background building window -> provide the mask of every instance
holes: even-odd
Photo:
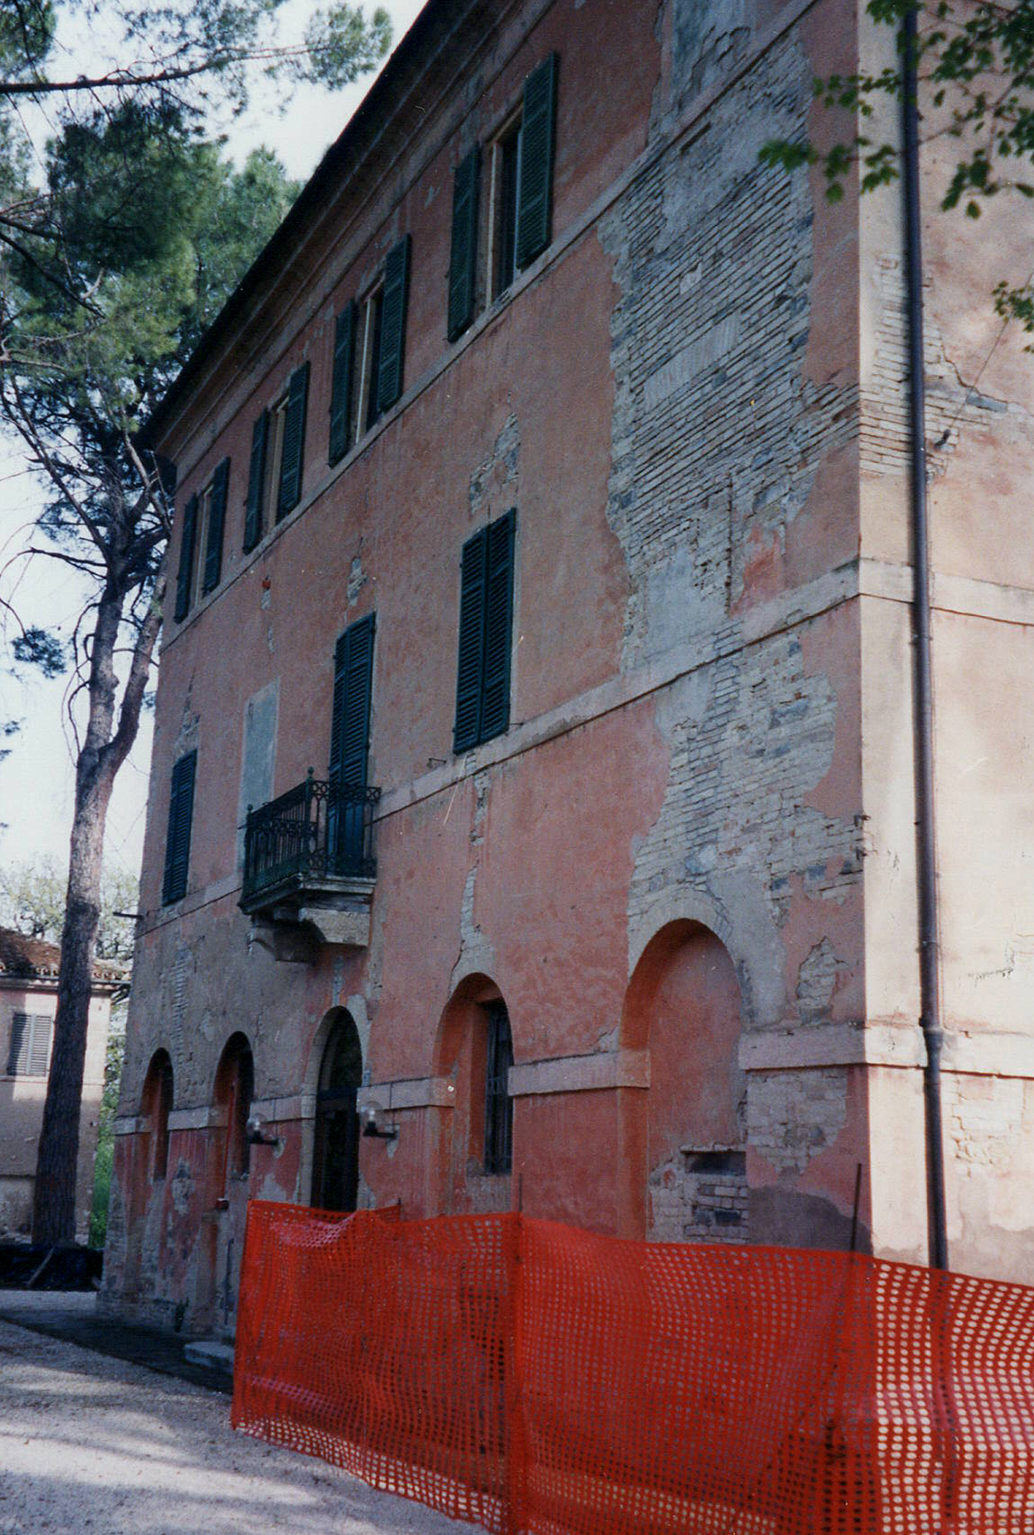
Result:
[[[485,1099],[485,1144],[484,1165],[486,1174],[510,1173],[512,1162],[513,1102],[509,1092],[508,1075],[513,1059],[511,1031],[505,1003],[500,1000],[485,1004],[487,1019],[487,1053]]]
[[[21,1012],[13,1013],[7,1067],[7,1075],[46,1078],[48,1074],[53,1033],[53,1018],[45,1015],[32,1015]]]

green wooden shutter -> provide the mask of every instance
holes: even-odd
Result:
[[[268,411],[264,410],[254,422],[250,459],[243,548],[246,553],[256,546],[262,534],[262,508],[265,479],[269,421]]]
[[[303,462],[309,371],[309,365],[307,361],[292,373],[289,384],[276,519],[278,522],[295,508],[301,497]]]
[[[335,650],[333,709],[329,778],[332,783],[366,785],[372,685],[372,668],[376,615],[370,614],[349,627],[338,639]]]
[[[174,765],[171,780],[163,891],[163,905],[181,899],[186,891],[189,860],[197,753],[193,751],[180,758]]]
[[[402,393],[406,318],[408,295],[411,239],[407,233],[389,252],[385,266],[380,354],[378,377],[376,382],[378,411],[383,413],[395,403]]]
[[[196,495],[191,495],[184,508],[174,616],[175,621],[180,622],[185,618],[189,610],[198,499]]]
[[[7,1076],[27,1075],[31,1036],[29,1015],[21,1012],[14,1012],[12,1021],[7,1068]]]
[[[474,316],[477,245],[478,241],[478,207],[481,163],[480,146],[475,145],[454,172],[451,249],[448,301],[448,341],[453,341],[469,326]]]
[[[462,553],[456,710],[454,729],[454,752],[460,753],[475,745],[480,738],[485,616],[487,532],[483,527],[464,544]]]
[[[515,514],[512,510],[487,528],[485,631],[480,740],[485,741],[506,731],[509,725]]]
[[[347,453],[351,410],[351,391],[356,320],[356,304],[351,300],[336,319],[330,412],[329,465],[335,465]]]
[[[230,461],[226,458],[220,462],[214,473],[209,508],[203,584],[203,592],[208,593],[218,585],[220,577]]]
[[[556,53],[548,56],[525,80],[523,101],[521,162],[519,171],[516,265],[522,270],[550,244],[551,224],[557,66]]]

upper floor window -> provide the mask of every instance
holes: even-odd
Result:
[[[174,614],[175,621],[183,621],[198,596],[212,591],[220,582],[225,519],[228,492],[230,461],[227,457],[217,465],[211,480],[201,492],[191,496],[184,507]]]
[[[163,904],[168,904],[182,898],[186,892],[191,836],[197,752],[192,751],[178,759],[172,768],[163,888]]]
[[[328,460],[334,466],[376,421],[395,404],[403,391],[405,336],[408,300],[411,239],[408,234],[393,246],[386,259],[384,271],[358,304],[350,300],[336,317],[332,374]]]
[[[53,1018],[48,1015],[33,1015],[15,1011],[12,1020],[7,1066],[7,1075],[46,1078],[48,1074],[53,1033]]]
[[[481,285],[495,299],[511,286],[516,276],[550,244],[558,56],[552,53],[526,77],[520,107],[509,117],[490,144],[488,154],[489,202],[486,277]],[[448,339],[453,341],[472,323],[477,305],[478,275],[479,194],[482,162],[479,146],[475,146],[458,165],[454,178],[452,235],[449,278]]]
[[[243,547],[246,553],[255,547],[269,527],[289,514],[301,499],[309,374],[309,363],[305,362],[292,372],[285,392],[256,419],[253,425]]]
[[[462,553],[456,710],[454,729],[454,752],[461,752],[507,731],[509,721],[515,527],[516,513],[512,510],[477,533],[464,544]]]

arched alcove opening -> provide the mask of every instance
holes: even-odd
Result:
[[[359,1123],[357,1109],[357,1090],[362,1084],[362,1051],[358,1030],[350,1013],[341,1009],[333,1019],[324,1045],[317,1084],[311,1198],[313,1207],[334,1211],[354,1211],[357,1206],[359,1170]]]
[[[230,1179],[246,1177],[249,1169],[250,1149],[247,1134],[247,1124],[254,1095],[254,1060],[250,1045],[245,1035],[239,1032],[232,1035],[223,1050],[215,1076],[214,1097],[219,1127],[223,1132],[221,1191],[225,1196]]]
[[[510,1207],[510,1176],[513,1158],[514,1109],[508,1079],[514,1057],[510,1014],[498,985],[485,974],[474,974],[463,978],[441,1014],[435,1053],[435,1075],[452,1078],[454,1107],[446,1112],[439,1140],[439,1187],[431,1208],[455,1212],[506,1209]]]
[[[639,1096],[638,1121],[625,1136],[639,1167],[630,1195],[640,1208],[642,1234],[657,1241],[744,1241],[747,1230],[747,1192],[745,1158],[745,1079],[737,1058],[742,1027],[742,999],[735,966],[724,944],[711,930],[692,920],[676,920],[665,925],[647,944],[630,980],[622,1016],[621,1044],[630,1049],[650,1049],[650,1089]]]
[[[167,1050],[159,1049],[152,1057],[145,1079],[141,1097],[141,1114],[149,1125],[149,1143],[146,1159],[150,1182],[164,1180],[167,1175],[169,1143],[169,1120],[174,1098],[174,1077],[172,1063]]]

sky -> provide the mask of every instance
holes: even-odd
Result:
[[[0,866],[49,858],[63,865],[67,859],[74,797],[73,738],[67,707],[68,678],[46,681],[33,669],[13,666],[9,646],[16,630],[9,624],[0,630],[0,722],[20,721],[20,730],[0,743],[11,754],[0,762]],[[0,436],[0,595],[15,605],[23,622],[59,629],[67,636],[80,606],[81,592],[75,574],[53,560],[17,558],[33,535],[33,524],[43,505],[40,488],[26,470],[16,438]],[[228,153],[240,164],[253,147],[273,146],[291,176],[305,180],[350,118],[375,78],[372,74],[343,91],[333,93],[317,87],[298,88],[283,114],[255,94],[249,112],[226,128]],[[152,732],[150,715],[145,713],[134,750],[118,776],[108,819],[105,858],[110,865],[137,874],[141,861]],[[382,0],[391,16],[396,46],[422,7],[424,0]],[[315,6],[314,0],[287,0],[281,11],[282,36],[298,35]],[[80,73],[87,65],[80,39],[70,35],[62,45]],[[46,122],[39,122],[37,137],[46,137]]]

